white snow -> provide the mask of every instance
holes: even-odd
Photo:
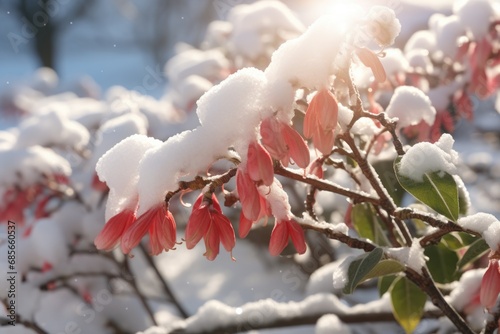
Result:
[[[401,30],[401,25],[399,21],[396,17],[396,14],[393,9],[385,6],[372,6],[369,11],[367,17],[369,21],[369,27],[366,32],[374,38],[380,46],[388,46],[393,44],[395,39],[399,34]]]
[[[419,239],[414,238],[411,247],[388,248],[385,251],[388,256],[400,262],[406,266],[414,270],[421,275],[422,269],[425,265],[427,259],[424,253],[424,249],[420,245]]]
[[[285,221],[290,220],[292,215],[287,193],[283,189],[281,183],[275,178],[273,183],[269,187],[263,186],[257,187],[260,195],[265,197],[271,208],[271,212],[276,219],[280,221]]]
[[[457,170],[457,166],[459,159],[458,153],[454,150],[452,148],[454,141],[453,137],[448,134],[443,134],[437,142],[433,144],[426,142],[422,142],[414,145],[408,150],[401,160],[399,172],[404,176],[412,179],[417,182],[422,182],[424,174],[434,172],[446,172],[450,174],[456,174]]]
[[[67,160],[63,158],[50,149],[35,145],[27,148],[16,148],[4,150],[0,150],[0,160],[3,162],[0,165],[0,185],[4,185],[8,186],[15,182],[22,187],[28,186],[38,182],[42,179],[44,175],[48,176],[58,174],[67,176],[71,174],[71,168]]]
[[[351,332],[350,328],[346,325],[334,314],[325,314],[318,320],[316,326],[315,330],[315,334],[328,334],[332,333],[343,334],[350,334]]]
[[[270,64],[265,71],[266,75],[270,81],[277,80],[286,80],[295,87],[322,88],[328,84],[334,71],[334,62],[342,44],[343,37],[337,27],[334,16],[323,16],[316,21],[299,37],[288,41],[284,43],[273,53]]]
[[[457,222],[459,225],[465,229],[480,233],[493,251],[497,251],[499,249],[500,241],[500,223],[496,217],[491,214],[481,212],[465,217],[459,218]]]
[[[453,12],[459,19],[461,23],[471,34],[473,38],[477,41],[481,40],[485,36],[488,31],[495,14],[493,6],[493,1],[489,0],[461,0],[455,2],[453,8]]]
[[[386,110],[389,117],[395,117],[399,118],[398,125],[399,128],[417,124],[422,120],[431,126],[434,122],[436,113],[436,109],[432,106],[431,101],[420,89],[410,86],[401,86],[396,88],[388,106]]]
[[[405,73],[408,68],[408,62],[400,49],[396,48],[389,48],[384,50],[385,56],[380,59],[385,71],[388,76],[392,76],[401,73]]]
[[[106,207],[106,213],[105,217],[107,221],[116,214],[129,206],[135,207],[135,201],[137,201],[137,184],[139,177],[139,162],[145,153],[149,150],[160,145],[161,141],[141,135],[133,135],[123,140],[108,151],[101,157],[97,163],[96,168],[97,173],[101,181],[105,181],[110,190]]]

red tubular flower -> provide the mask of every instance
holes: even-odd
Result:
[[[268,186],[272,184],[274,179],[274,169],[272,159],[269,153],[265,149],[262,145],[255,141],[249,144],[248,151],[247,171],[251,179],[256,182],[261,181]]]
[[[274,256],[279,255],[288,244],[290,237],[295,248],[299,254],[303,254],[306,250],[306,246],[304,232],[300,225],[296,222],[292,220],[288,220],[286,221],[278,221],[275,225],[271,234],[269,249],[270,254]]]
[[[175,221],[171,213],[165,208],[165,204],[161,203],[150,209],[137,218],[135,222],[128,227],[123,235],[121,242],[121,248],[124,254],[128,254],[132,249],[138,245],[146,233],[149,233],[150,237],[150,251],[151,255],[159,255],[163,250],[167,251],[174,248],[176,241],[176,226]]]
[[[483,306],[489,309],[494,306],[500,293],[500,270],[497,258],[489,261],[489,265],[483,277],[480,288],[480,301]]]
[[[95,237],[94,243],[97,249],[101,250],[110,251],[114,249],[118,244],[124,233],[127,229],[135,220],[135,212],[129,209],[125,209],[114,216],[110,218],[96,238]]]
[[[285,167],[289,165],[290,157],[300,168],[306,168],[309,163],[310,157],[308,148],[305,142],[298,132],[289,125],[281,122],[277,118],[272,116],[262,121],[260,128],[261,140],[263,145],[273,158],[280,161]]]
[[[337,125],[338,113],[338,104],[334,95],[327,89],[322,89],[313,97],[308,107],[304,120],[304,127],[303,129],[305,138],[312,138],[314,146],[322,153],[326,155],[330,153],[333,146],[335,137],[334,132]]]
[[[254,221],[258,220],[259,215],[261,211],[261,205],[260,194],[257,189],[255,184],[250,177],[248,173],[240,168],[239,167],[236,176],[237,189],[240,202],[242,206],[242,210],[244,214],[249,220]]]
[[[207,199],[202,193],[193,205],[193,209],[186,228],[185,240],[188,249],[192,249],[203,237],[206,248],[205,256],[211,261],[215,259],[219,252],[219,244],[222,243],[223,247],[230,253],[235,245],[235,236],[233,228],[228,218],[223,214],[216,196],[212,193],[211,199]]]

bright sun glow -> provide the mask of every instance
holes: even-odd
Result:
[[[354,25],[358,19],[362,16],[363,11],[361,6],[351,3],[349,3],[342,1],[332,3],[325,8],[326,14],[330,15],[334,15],[338,22],[339,29],[343,32],[345,32]]]

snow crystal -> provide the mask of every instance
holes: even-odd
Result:
[[[351,332],[350,328],[346,324],[342,323],[338,317],[334,314],[325,314],[318,320],[315,329],[315,334],[328,334],[332,333],[345,334],[350,334]]]
[[[369,28],[366,32],[376,40],[379,45],[384,46],[388,46],[393,44],[395,39],[399,34],[401,30],[401,25],[399,21],[396,17],[395,11],[390,8],[383,6],[372,6],[368,12]]]
[[[487,33],[495,13],[492,4],[491,0],[462,0],[454,3],[453,10],[454,14],[458,17],[462,25],[466,27],[476,41],[482,39]]]
[[[342,35],[339,30],[334,16],[323,16],[316,21],[300,36],[284,43],[273,53],[270,64],[265,72],[270,81],[281,80],[286,80],[296,87],[319,88],[325,87],[329,82],[334,69],[333,65],[342,43]],[[314,49],[314,53],[309,51]]]
[[[443,134],[437,142],[433,144],[426,142],[416,144],[408,150],[401,160],[399,172],[403,175],[417,182],[422,182],[424,174],[434,172],[446,172],[450,174],[456,174],[456,165],[458,162],[458,153],[452,149],[454,141],[453,137],[448,134]]]
[[[389,248],[385,250],[387,255],[392,258],[400,262],[410,268],[416,271],[417,273],[422,274],[422,267],[424,267],[427,259],[424,253],[424,249],[420,245],[419,239],[414,238],[411,247]]]
[[[465,229],[473,231],[481,234],[489,246],[493,251],[499,250],[500,240],[500,223],[496,217],[490,214],[480,212],[469,216],[460,218],[457,222],[459,225]]]
[[[161,141],[141,135],[133,135],[123,140],[108,151],[101,157],[97,163],[96,168],[97,173],[101,181],[105,181],[110,189],[106,210],[106,221],[119,212],[137,200],[137,184],[139,176],[139,162],[145,153],[152,148],[161,144]]]
[[[401,86],[396,88],[388,106],[386,110],[389,117],[396,117],[399,119],[398,123],[398,127],[405,127],[411,125],[415,125],[419,123],[423,120],[430,125],[434,123],[436,112],[435,108],[432,106],[431,101],[420,89],[410,86]]]

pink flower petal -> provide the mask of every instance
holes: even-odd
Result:
[[[240,213],[239,227],[238,232],[240,238],[245,238],[248,234],[253,224],[253,222],[245,217],[243,213],[244,212]]]
[[[152,223],[157,211],[162,204],[151,208],[140,216],[137,219],[133,224],[129,226],[122,237],[121,246],[122,252],[127,255],[131,250],[139,244],[141,240],[148,231],[151,223]]]
[[[283,124],[282,130],[282,134],[290,152],[290,156],[297,165],[301,168],[305,168],[309,165],[310,159],[310,154],[307,145],[303,139],[297,131],[287,124]]]
[[[242,210],[245,216],[249,219],[255,222],[258,218],[261,210],[260,203],[260,196],[256,187],[254,183],[250,178],[248,174],[240,169],[238,169],[236,177],[237,189],[240,200],[242,206]]]
[[[305,253],[307,246],[306,248],[305,237],[304,232],[301,226],[296,222],[292,220],[289,221],[285,222],[283,222],[287,224],[289,234],[291,238],[295,248],[299,254],[301,254]]]
[[[500,292],[500,277],[498,260],[490,260],[489,265],[484,275],[481,283],[480,294],[480,301],[483,306],[489,309],[493,307],[496,303],[498,296]]]
[[[378,56],[372,51],[366,48],[357,48],[356,53],[361,62],[367,67],[371,69],[376,81],[382,83],[386,81],[386,73],[384,68]]]
[[[235,246],[236,239],[235,241],[235,235],[234,230],[230,221],[226,216],[221,213],[217,211],[213,211],[212,214],[213,223],[217,228],[220,240],[225,249],[230,253]]]
[[[163,250],[167,251],[174,248],[176,243],[176,226],[174,218],[170,211],[166,210],[164,206],[162,206],[163,210],[158,210],[156,216],[153,221],[149,229],[150,237],[151,254],[156,255],[160,254]]]
[[[116,247],[123,235],[125,230],[133,223],[136,217],[134,212],[130,210],[125,209],[125,210],[110,218],[96,238],[95,237],[94,243],[97,249],[101,250],[110,251]]]
[[[217,228],[214,224],[210,224],[210,226],[204,238],[205,243],[206,251],[203,256],[206,256],[208,260],[213,261],[217,256],[219,252],[219,245],[220,241],[219,236],[219,232]]]
[[[276,256],[280,254],[288,244],[289,237],[287,225],[285,222],[276,222],[271,235],[269,247],[269,251],[271,255]]]
[[[211,220],[207,206],[205,206],[200,209],[200,205],[204,195],[200,194],[193,207],[193,209],[186,228],[185,234],[186,246],[188,249],[192,249],[201,239],[207,232],[211,222]]]
[[[261,181],[268,186],[272,184],[274,180],[274,171],[273,162],[270,154],[266,151],[262,145],[256,142],[251,142],[248,148],[248,153],[247,170],[250,177],[253,181]]]

